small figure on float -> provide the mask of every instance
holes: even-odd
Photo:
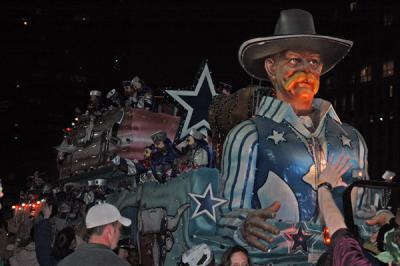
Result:
[[[107,100],[110,102],[110,106],[111,108],[114,107],[118,108],[122,106],[122,100],[120,94],[115,90],[117,89],[113,89],[109,91],[106,96]]]
[[[101,91],[96,90],[92,90],[91,92],[90,90],[90,96],[88,105],[87,110],[84,116],[88,121],[88,125],[86,128],[85,136],[82,141],[85,143],[89,142],[91,140],[94,126],[95,120],[102,115],[103,109],[103,105],[101,99],[102,94]]]
[[[212,155],[210,153],[210,149],[205,135],[196,129],[192,128],[189,134],[186,139],[186,146],[182,150],[183,155],[179,158],[180,164],[180,171],[187,171],[191,169],[196,169],[202,167],[210,167],[210,163]]]
[[[87,112],[85,113],[92,114],[93,114],[97,116],[100,116],[102,112],[103,106],[102,99],[101,101],[102,92],[97,90],[92,90],[91,92],[90,90],[90,95],[89,102],[87,108]]]
[[[151,135],[151,138],[154,144],[157,151],[152,155],[154,155],[152,169],[153,167],[153,173],[156,179],[161,183],[163,183],[168,180],[172,178],[176,177],[177,173],[176,165],[175,164],[175,160],[178,156],[177,150],[171,141],[167,136],[166,131],[159,131]]]
[[[142,160],[135,162],[137,173],[138,178],[137,179],[139,184],[142,184],[148,182],[158,182],[158,181],[154,176],[153,172],[154,158],[154,154],[158,152],[154,144],[145,147],[144,152],[144,156],[143,160]]]
[[[126,98],[125,103],[125,107],[128,107],[144,109],[151,111],[153,107],[153,94],[150,88],[136,75],[131,81],[123,81],[124,93]]]

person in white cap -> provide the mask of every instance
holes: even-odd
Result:
[[[119,240],[121,228],[123,226],[130,226],[131,220],[122,216],[116,207],[107,203],[103,203],[92,207],[88,212],[86,216],[86,226],[89,237],[88,243],[83,244],[74,252],[62,260],[58,265],[63,266],[76,266],[83,265],[88,266],[93,265],[100,266],[104,265],[121,266],[127,266],[129,263],[118,257],[113,251],[117,246]]]

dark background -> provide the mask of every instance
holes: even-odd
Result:
[[[75,106],[85,110],[90,90],[96,89],[106,93],[112,88],[121,89],[121,80],[129,80],[136,74],[154,89],[170,86],[178,88],[190,86],[193,82],[201,61],[207,59],[215,83],[224,82],[232,85],[235,90],[256,82],[248,77],[238,63],[237,52],[241,43],[251,38],[271,35],[280,10],[288,8],[301,8],[310,11],[314,16],[318,33],[351,39],[356,42],[348,57],[322,79],[319,97],[332,101],[340,117],[358,128],[364,136],[370,149],[369,157],[371,177],[377,178],[387,169],[399,171],[399,121],[398,117],[399,97],[398,50],[399,16],[398,5],[395,1],[310,1],[306,2],[294,1],[216,1],[212,2],[202,1],[119,1],[57,1],[1,2],[0,9],[1,40],[0,45],[1,70],[0,119],[1,124],[0,143],[1,150],[0,175],[5,185],[5,191],[12,194],[24,187],[26,176],[37,170],[44,172],[52,179],[57,180],[55,147],[62,141],[62,129],[70,125],[74,116]],[[394,60],[393,76],[382,78],[382,64],[388,60]],[[372,78],[367,83],[360,80],[361,70],[367,66],[372,66]]]

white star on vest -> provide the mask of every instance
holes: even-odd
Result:
[[[340,138],[340,139],[342,142],[343,147],[345,146],[349,146],[347,147],[351,148],[351,139],[350,139],[346,136],[345,135],[341,135]]]
[[[267,140],[268,139],[269,139],[273,140],[275,145],[279,144],[280,142],[284,142],[287,140],[283,137],[285,133],[286,132],[283,132],[279,133],[278,131],[274,130],[273,131],[272,135],[268,136]]]

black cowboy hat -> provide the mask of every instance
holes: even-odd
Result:
[[[278,19],[273,36],[250,39],[242,44],[239,50],[239,60],[241,65],[248,74],[255,78],[262,80],[268,79],[264,65],[265,57],[290,49],[299,50],[305,50],[315,52],[320,54],[323,65],[322,74],[326,73],[334,67],[337,63],[343,59],[352,47],[353,42],[349,40],[316,34],[312,15],[306,11],[298,9],[282,10]]]

